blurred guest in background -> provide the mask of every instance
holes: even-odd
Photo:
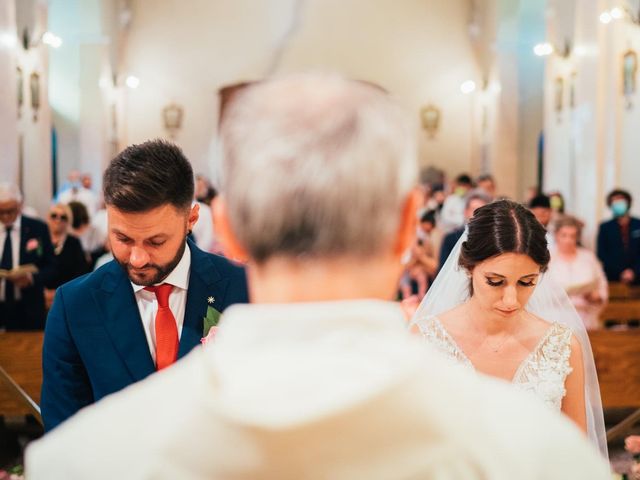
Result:
[[[474,190],[466,197],[464,213],[465,225],[474,214],[475,210],[491,202],[491,200],[484,191],[478,190]],[[440,270],[446,261],[457,242],[464,232],[465,226],[463,226],[451,232],[444,237],[440,251],[438,271]]]
[[[632,202],[632,196],[625,190],[615,189],[607,197],[607,204],[613,213],[613,219],[604,222],[600,225],[597,240],[597,254],[603,264],[607,279],[613,282],[638,283],[640,279],[640,219],[630,216],[630,209]]]
[[[602,266],[594,254],[589,250],[579,246],[583,223],[571,216],[564,216],[556,222],[554,227],[555,233],[555,246],[550,248],[551,258],[548,273],[554,281],[565,289],[576,309],[580,315],[587,329],[595,329],[599,327],[598,317],[608,298],[608,286]]]
[[[0,267],[4,272],[0,280],[0,327],[9,330],[26,330],[43,329],[46,315],[44,292],[44,285],[54,274],[54,254],[47,225],[39,220],[22,215],[22,196],[17,186],[7,183],[0,183],[0,245],[2,249],[0,260]]]
[[[69,181],[69,188],[64,189],[57,197],[57,203],[61,203],[68,204],[72,201],[82,202],[88,210],[90,216],[94,214],[98,210],[99,204],[99,199],[95,192],[83,186],[82,178],[78,173],[78,177],[74,174],[73,178],[70,174]]]
[[[455,180],[452,193],[448,196],[444,202],[440,219],[440,228],[446,233],[450,232],[464,226],[465,222],[465,217],[464,213],[465,207],[465,197],[472,188],[473,184],[470,176],[466,174],[461,174]]]
[[[210,206],[212,201],[215,197],[217,195],[217,191],[213,187],[210,182],[208,178],[203,175],[199,174],[195,176],[195,198],[197,201]]]
[[[533,213],[536,218],[543,226],[547,231],[547,242],[550,249],[555,244],[555,238],[553,234],[553,225],[551,224],[552,216],[552,212],[550,198],[544,194],[539,194],[530,200],[528,206],[529,210]]]
[[[483,191],[490,197],[492,202],[496,197],[496,186],[495,181],[492,175],[488,174],[483,174],[477,178],[476,185],[477,188]]]
[[[546,195],[542,194],[538,194],[530,200],[528,206],[529,210],[533,213],[537,220],[538,220],[547,230],[551,220],[551,212],[552,214],[550,198]]]
[[[72,214],[71,219],[71,233],[78,238],[81,244],[87,263],[91,268],[95,264],[95,260],[105,253],[105,247],[106,235],[92,223],[90,221],[89,213],[85,205],[79,202],[73,201],[68,204]]]
[[[70,233],[73,214],[69,206],[64,204],[56,204],[50,208],[47,220],[52,244],[54,248],[54,274],[45,284],[45,295],[47,308],[51,306],[57,287],[91,270],[84,253],[80,240]]]

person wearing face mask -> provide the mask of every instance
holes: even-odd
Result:
[[[619,189],[614,189],[607,197],[607,203],[613,214],[613,219],[602,223],[599,228],[597,240],[597,254],[602,262],[608,281],[621,282],[629,284],[640,282],[640,219],[630,216],[630,208],[632,204],[632,198],[629,192]]]

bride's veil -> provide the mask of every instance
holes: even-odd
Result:
[[[601,452],[604,457],[608,458],[606,437],[600,393],[595,365],[588,335],[581,319],[564,290],[554,285],[549,276],[542,274],[534,292],[524,309],[550,322],[556,321],[570,328],[581,346],[584,366],[585,396],[588,436]],[[426,324],[425,320],[430,316],[437,316],[465,302],[469,297],[469,281],[466,271],[458,265],[461,248],[467,237],[466,230],[455,246],[421,303],[413,317],[411,323],[417,325],[421,332]]]

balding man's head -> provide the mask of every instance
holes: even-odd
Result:
[[[349,81],[333,75],[309,75],[290,76],[254,84],[238,95],[226,114],[221,131],[224,152],[222,164],[221,187],[228,209],[232,228],[238,240],[256,262],[261,263],[272,257],[312,257],[365,256],[377,253],[394,241],[403,204],[417,181],[417,165],[412,127],[399,107],[380,89],[362,82]]]

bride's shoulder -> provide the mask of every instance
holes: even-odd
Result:
[[[529,312],[527,312],[529,317],[529,324],[531,335],[540,338],[546,338],[550,341],[560,342],[564,344],[571,344],[572,350],[577,341],[577,340],[571,329],[567,326],[556,321],[550,321]]]

